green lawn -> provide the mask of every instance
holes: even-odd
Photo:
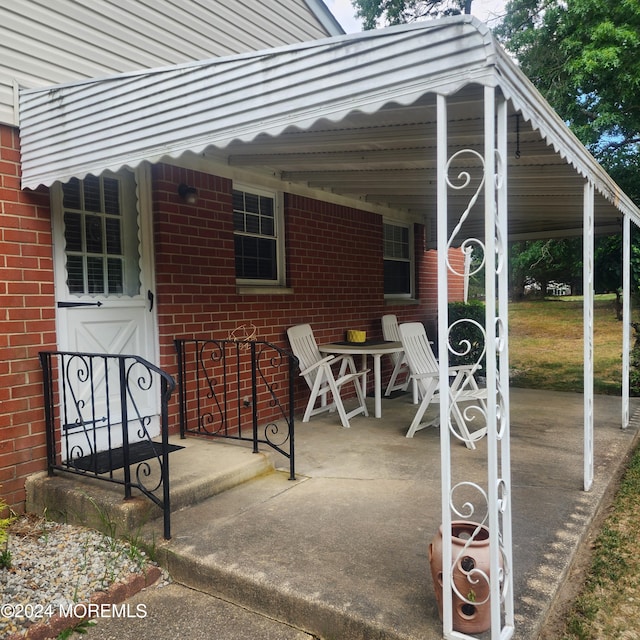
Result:
[[[638,532],[640,528],[640,449],[633,457],[601,528],[591,547],[591,563],[578,597],[567,605],[560,618],[546,630],[545,638],[568,640],[595,640],[640,638],[637,621],[640,610],[640,556],[638,552]],[[575,297],[558,298],[511,303],[509,311],[510,359],[513,386],[583,392],[583,323],[582,299]],[[594,385],[596,393],[620,394],[621,380],[622,323],[616,319],[614,296],[596,296],[594,330]]]
[[[583,298],[574,296],[541,299],[511,303],[509,307],[509,322],[511,381],[513,386],[564,391],[583,392]],[[596,296],[594,307],[594,393],[615,395],[621,393],[622,341],[622,324],[616,317],[614,295]]]

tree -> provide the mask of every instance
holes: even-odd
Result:
[[[506,4],[506,15],[496,34],[517,59],[520,67],[594,155],[605,164],[609,161],[608,170],[632,171],[637,174],[639,167],[640,117],[640,3],[636,0],[571,0],[567,2],[556,0],[512,0]]]
[[[495,32],[505,46],[516,58],[521,68],[581,140],[622,188],[636,203],[640,203],[640,22],[640,2],[636,0],[512,0],[506,4],[506,16]],[[622,284],[622,263],[621,240],[620,235],[597,240],[595,256],[595,288],[600,291],[615,291],[619,297]],[[636,229],[632,243],[632,292],[638,293],[640,245]]]
[[[581,238],[571,238],[554,240],[541,240],[522,242],[516,242],[511,245],[509,254],[512,289],[512,297],[519,297],[523,295],[525,285],[534,281],[540,285],[542,294],[546,292],[547,284],[552,281],[562,282],[570,285],[573,292],[581,290],[582,284],[582,263],[580,259]]]
[[[432,18],[463,13],[470,13],[472,0],[352,0],[352,4],[356,11],[356,15],[362,19],[364,30],[375,29],[381,21],[386,26],[413,22],[427,18]]]

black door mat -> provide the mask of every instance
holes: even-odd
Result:
[[[120,469],[124,467],[123,448],[121,447],[116,449],[82,457],[69,461],[71,466],[83,470],[101,474]],[[143,461],[154,458],[162,455],[162,444],[158,442],[142,441],[129,445],[129,459],[130,465],[136,464]],[[185,448],[181,446],[169,444],[168,451],[172,452]]]

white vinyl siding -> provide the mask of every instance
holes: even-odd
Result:
[[[12,85],[15,80],[24,89],[64,83],[85,78],[95,78],[146,68],[153,68],[323,38],[331,34],[304,0],[210,0],[206,3],[184,0],[179,3],[163,0],[14,0],[0,3],[0,123],[17,124],[17,115],[13,113],[14,98]]]

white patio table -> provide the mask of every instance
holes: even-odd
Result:
[[[402,352],[403,350],[401,342],[379,340],[360,343],[341,342],[319,345],[318,348],[321,353],[334,354],[362,355],[362,368],[365,369],[367,364],[367,356],[372,356],[373,360],[374,382],[374,395],[375,407],[374,414],[376,418],[381,418],[381,396],[382,392],[381,375],[381,357],[384,355]],[[363,392],[366,396],[366,381],[363,379]]]

